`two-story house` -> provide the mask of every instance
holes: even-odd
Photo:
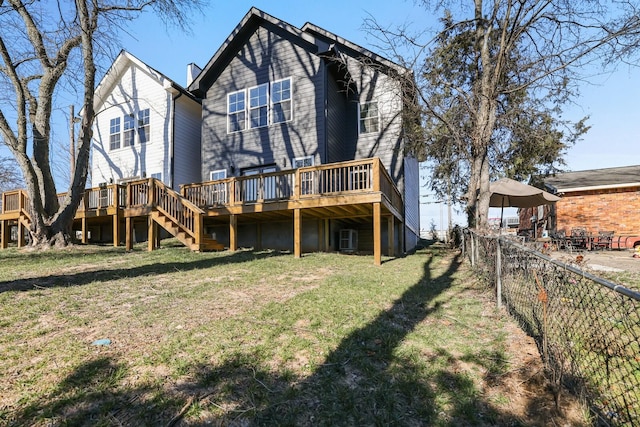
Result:
[[[373,254],[377,265],[383,253],[393,256],[415,247],[419,232],[419,177],[417,160],[405,151],[406,139],[407,114],[414,99],[411,71],[308,22],[299,29],[253,7],[202,70],[191,65],[189,75],[199,71],[186,90],[127,52],[121,52],[96,89],[94,139],[91,168],[92,189],[88,189],[74,225],[84,241],[112,239],[117,246],[124,236],[129,249],[135,240],[147,239],[149,250],[158,246],[161,227],[194,250],[247,247],[292,250],[297,257],[303,252],[335,250]],[[22,193],[4,194],[3,227],[20,220]]]
[[[200,181],[200,142],[201,104],[191,93],[158,71],[147,65],[127,51],[121,51],[96,88],[94,106],[96,113],[91,160],[91,181],[94,186],[106,183],[121,183],[147,177],[153,177],[176,189],[182,184]]]
[[[418,162],[405,151],[403,129],[408,87],[402,83],[411,77],[410,71],[355,44],[310,23],[299,29],[257,9],[252,8],[187,89],[202,100],[202,177],[207,181],[239,177],[237,194],[245,204],[260,200],[257,209],[263,211],[270,201],[281,200],[282,183],[277,172],[302,168],[327,166],[339,162],[378,158],[399,191],[402,201],[396,212],[382,212],[386,219],[378,231],[386,242],[393,235],[393,247],[389,244],[389,253],[414,248],[419,231],[419,205]],[[302,205],[302,251],[345,248],[341,243],[347,235],[358,236],[354,250],[372,251],[377,237],[373,223],[381,220],[374,215],[377,206],[353,198],[340,205]],[[291,249],[292,215],[283,211],[280,215],[238,216],[238,245]],[[331,172],[306,173],[298,177],[301,197],[310,194],[331,196],[356,190],[374,189],[368,183],[373,177],[369,163],[363,162],[350,169]],[[209,230],[223,240],[229,239],[227,223],[215,223],[211,217]],[[263,179],[250,178],[258,174],[266,174]],[[351,203],[357,207],[346,208]]]

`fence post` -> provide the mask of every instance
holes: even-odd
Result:
[[[495,270],[496,278],[496,287],[497,307],[499,310],[502,308],[501,295],[501,290],[502,286],[501,282],[502,260],[500,243],[500,239],[498,237],[496,240],[496,272]]]
[[[466,239],[464,230],[462,230],[461,233],[461,246],[462,258],[464,261],[465,253]]]
[[[474,236],[473,232],[470,232],[470,238],[471,246],[470,250],[471,254],[471,266],[474,267],[475,267],[475,254],[476,252],[474,248],[475,244],[474,240]]]

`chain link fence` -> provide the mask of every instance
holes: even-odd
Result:
[[[495,287],[498,306],[504,305],[507,310],[536,341],[557,400],[562,384],[577,395],[583,396],[602,425],[640,426],[640,293],[592,275],[578,265],[564,264],[503,236],[493,237],[482,236],[466,229],[462,241],[463,253],[483,280]]]

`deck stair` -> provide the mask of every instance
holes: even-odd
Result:
[[[153,222],[164,229],[193,251],[203,251],[224,250],[224,246],[213,239],[204,236],[203,221],[204,211],[157,179],[149,179],[146,183],[151,197],[147,204],[152,208],[150,217]]]
[[[205,237],[201,237],[199,240],[193,236],[182,226],[159,210],[154,210],[151,214],[151,219],[157,224],[177,239],[187,247],[193,251],[216,251],[225,249],[224,245],[211,238]]]

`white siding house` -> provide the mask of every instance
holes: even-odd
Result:
[[[145,177],[155,177],[177,190],[181,184],[201,181],[200,169],[201,103],[183,88],[126,51],[122,50],[96,89],[95,106],[94,139],[92,147],[91,182],[93,186],[112,182],[117,183]]]

